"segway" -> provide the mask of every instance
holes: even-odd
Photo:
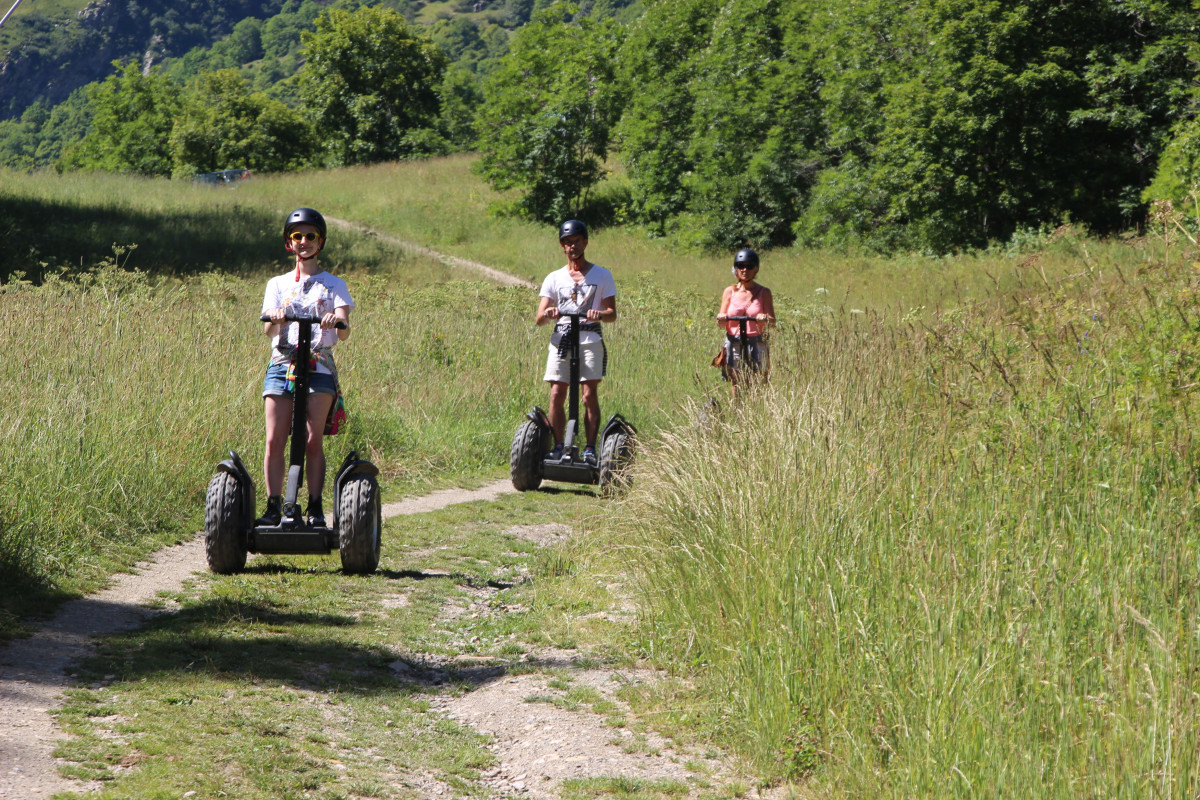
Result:
[[[763,377],[759,373],[761,365],[753,365],[750,359],[751,353],[751,346],[747,330],[747,323],[757,319],[752,316],[727,316],[726,321],[738,322],[739,332],[736,340],[738,349],[740,369],[744,371],[744,380],[748,384],[755,377]],[[732,359],[723,369],[723,374],[728,380],[733,380],[731,367]]]
[[[551,460],[546,457],[553,448],[554,436],[547,414],[536,405],[518,428],[513,441],[510,460],[511,477],[514,488],[521,492],[538,489],[544,479],[573,483],[598,484],[605,496],[613,494],[618,490],[628,488],[628,467],[632,460],[636,428],[619,414],[614,414],[603,427],[600,436],[600,450],[598,464],[592,466],[580,458],[576,440],[579,432],[580,320],[585,314],[562,312],[561,316],[570,318],[570,327],[566,332],[570,369],[567,422],[562,460]]]
[[[303,519],[298,497],[304,475],[312,324],[320,324],[320,318],[288,315],[286,321],[299,323],[290,445],[290,463],[280,525],[276,526],[256,526],[254,485],[249,473],[236,452],[231,450],[229,459],[221,462],[207,489],[205,519],[205,543],[208,566],[215,574],[235,574],[244,568],[248,554],[328,554],[337,548],[345,573],[370,574],[377,569],[381,547],[381,505],[376,466],[350,452],[338,470],[334,482],[333,527],[309,527]],[[337,328],[345,328],[345,323],[338,321]],[[261,321],[270,322],[270,318],[264,315]]]
[[[727,316],[725,321],[733,321],[739,323],[739,333],[738,338],[740,363],[747,366],[749,357],[750,351],[747,329],[747,323],[751,321],[756,321],[755,317],[749,316]],[[743,365],[743,369],[748,368]]]

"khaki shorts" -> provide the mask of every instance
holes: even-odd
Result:
[[[590,344],[580,344],[580,381],[599,381],[605,376],[606,356],[603,340]],[[570,358],[566,356],[559,358],[558,347],[554,345],[549,345],[544,381],[566,383],[570,383]]]

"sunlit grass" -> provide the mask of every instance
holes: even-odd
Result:
[[[773,385],[699,428],[689,415],[636,466],[633,496],[617,516],[627,555],[641,572],[651,652],[696,680],[722,714],[707,723],[771,774],[806,782],[819,796],[900,798],[963,795],[1062,797],[1193,796],[1200,787],[1199,741],[1194,723],[1200,631],[1194,601],[1200,582],[1196,543],[1196,444],[1191,432],[1200,355],[1200,322],[1191,300],[1200,286],[1195,270],[1146,262],[1123,278],[1092,274],[1000,307],[981,303],[946,312],[918,327],[871,315],[835,319],[775,348]]]
[[[807,782],[823,795],[908,797],[991,791],[1007,796],[1193,796],[1197,790],[1197,660],[1194,417],[1200,346],[1195,255],[1160,240],[1098,244],[1066,228],[1031,250],[943,259],[862,257],[785,251],[765,254],[763,281],[776,289],[781,322],[774,337],[772,386],[734,407],[708,361],[720,338],[711,316],[726,270],[720,259],[674,253],[632,230],[598,229],[589,254],[618,272],[621,317],[609,330],[610,373],[601,394],[604,416],[620,411],[638,426],[644,442],[627,505],[612,506],[613,537],[589,536],[597,552],[624,556],[641,574],[645,652],[693,679],[703,713],[674,710],[738,747],[768,775]],[[536,279],[561,261],[551,228],[490,215],[493,201],[462,158],[258,180],[227,190],[98,176],[5,177],[0,203],[48,223],[13,240],[36,247],[18,257],[52,264],[41,287],[10,280],[0,295],[0,332],[22,345],[0,363],[0,381],[15,390],[0,438],[0,581],[8,614],[26,614],[97,585],[108,573],[198,529],[204,488],[217,462],[236,447],[256,475],[263,439],[259,391],[267,346],[255,321],[266,277],[281,270],[277,227],[282,213],[299,204]],[[498,287],[340,228],[326,255],[359,302],[353,337],[338,352],[351,415],[348,432],[328,444],[331,462],[356,447],[380,466],[389,492],[408,491],[505,474],[511,435],[529,405],[544,403],[545,330],[532,325],[533,291]],[[595,567],[585,552],[537,558],[541,581]],[[537,645],[569,646],[586,634],[563,608]],[[59,246],[99,255],[61,257]],[[711,396],[723,411],[697,410]]]

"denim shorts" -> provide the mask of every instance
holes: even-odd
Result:
[[[266,371],[263,389],[263,397],[272,396],[289,396],[293,393],[286,389],[286,377],[289,365],[285,363],[271,364]],[[333,374],[311,372],[309,376],[309,394],[321,393],[336,395],[336,382]]]

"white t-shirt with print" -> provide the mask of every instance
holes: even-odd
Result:
[[[343,280],[325,271],[312,276],[300,275],[300,279],[296,281],[296,271],[274,277],[268,282],[263,301],[262,314],[281,307],[295,316],[309,316],[320,317],[342,307],[354,308],[354,303],[349,294],[347,285]],[[272,363],[286,363],[290,358],[278,349],[282,336],[287,335],[286,343],[292,345],[298,344],[299,325],[295,323],[284,323],[279,334],[272,338]],[[324,330],[314,324],[312,328],[312,347],[327,350],[335,346],[338,340],[336,329]],[[318,359],[316,372],[327,374],[332,372],[322,359]]]
[[[549,298],[561,313],[585,313],[590,309],[603,310],[603,300],[616,295],[615,281],[610,271],[593,263],[579,284],[571,278],[569,264],[547,275],[541,286],[540,297]],[[570,318],[560,318],[557,323],[550,342],[557,347],[562,337],[570,328]],[[602,339],[599,332],[580,331],[580,344],[592,344]],[[587,319],[580,319],[580,325],[587,323]]]

